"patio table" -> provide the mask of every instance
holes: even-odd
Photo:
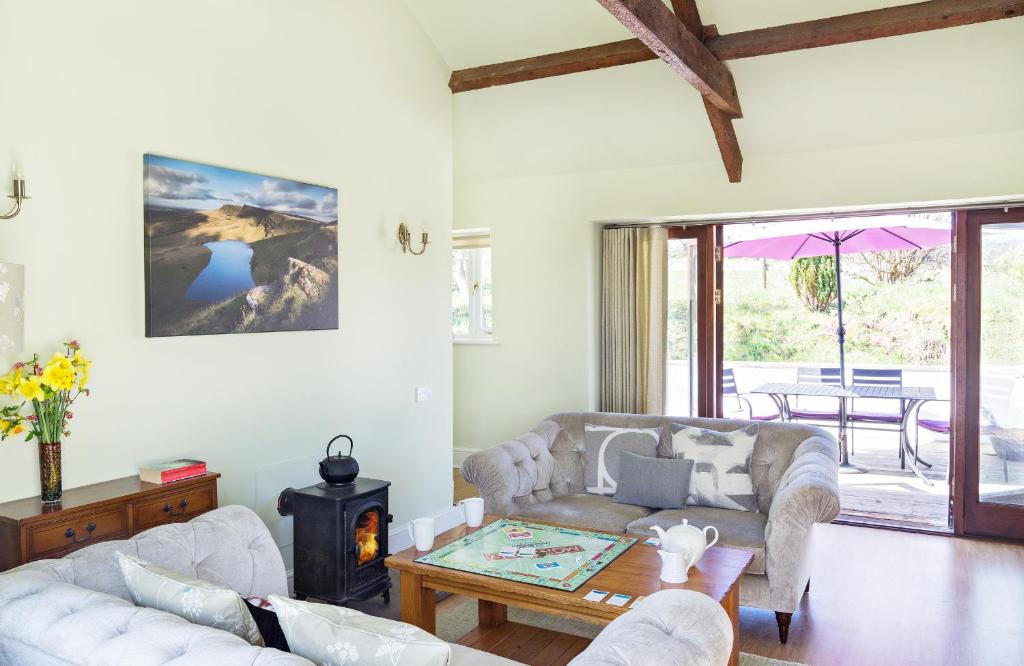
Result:
[[[905,401],[905,408],[900,425],[900,451],[901,461],[906,461],[915,475],[928,485],[934,484],[922,474],[917,465],[920,460],[910,446],[908,424],[924,403],[936,399],[935,390],[930,387],[855,385],[844,387],[835,384],[769,382],[759,386],[750,392],[768,395],[775,403],[784,419],[790,420],[788,396],[805,396],[837,398],[839,403],[839,422],[840,466],[844,468],[854,468],[850,462],[846,433],[848,426],[846,400],[860,398],[869,399],[888,399]]]

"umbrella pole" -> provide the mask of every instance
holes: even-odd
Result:
[[[841,267],[841,245],[843,241],[838,236],[832,240],[834,248],[835,265],[837,285],[837,305],[838,325],[837,336],[839,344],[839,372],[840,386],[846,389],[845,360],[845,330],[843,318],[843,301],[841,285],[842,278]],[[845,398],[839,398],[839,423],[838,427],[840,450],[840,468],[845,472],[862,472],[867,471],[849,461],[849,448],[847,438],[847,403]]]

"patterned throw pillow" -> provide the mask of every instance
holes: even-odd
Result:
[[[117,559],[134,604],[174,614],[186,619],[195,624],[212,627],[237,635],[253,645],[264,647],[264,641],[253,618],[241,596],[233,590],[220,587],[209,582],[188,578],[122,553],[117,553]]]
[[[695,464],[691,477],[689,493],[687,504],[757,512],[756,498],[751,477],[751,463],[754,445],[758,434],[758,425],[754,424],[732,432],[720,432],[672,423],[672,446],[674,457],[694,460]]]
[[[271,594],[270,600],[277,613],[291,652],[322,666],[339,666],[350,664],[365,666],[447,666],[451,657],[451,648],[447,643],[412,625],[367,615],[353,609],[299,601]]]
[[[649,457],[656,457],[657,449],[661,434],[661,428],[623,428],[590,424],[585,424],[585,439],[584,484],[588,493],[612,496],[615,492],[621,451],[627,451]]]

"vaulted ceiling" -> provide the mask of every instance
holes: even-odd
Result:
[[[929,140],[942,137],[1024,130],[1024,88],[1019,79],[1024,63],[1024,19],[1012,19],[858,43],[727,62],[740,93],[744,117],[734,123],[745,156],[850,149],[882,143]],[[721,162],[699,95],[662,62],[652,61],[463,93],[455,96],[457,178],[474,179],[655,166],[693,162]],[[449,67],[456,70],[628,39],[633,36],[596,0],[405,0]],[[822,2],[815,0],[697,0],[703,24],[715,24],[723,34],[911,3],[873,0]]]

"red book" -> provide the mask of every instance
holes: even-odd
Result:
[[[139,475],[142,481],[153,483],[162,484],[205,475],[207,471],[206,462],[189,459],[182,459],[163,463],[159,463],[140,468]]]

